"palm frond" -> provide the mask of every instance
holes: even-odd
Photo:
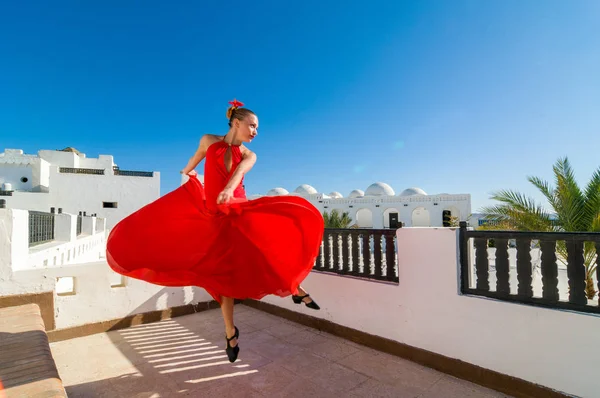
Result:
[[[592,177],[587,186],[585,192],[584,216],[589,227],[589,231],[593,231],[597,232],[600,231],[600,168],[593,173]]]
[[[338,228],[343,229],[348,228],[352,225],[352,220],[350,217],[348,212],[343,212],[341,215],[338,210],[334,209],[330,213],[326,212],[323,213],[325,228]]]
[[[577,183],[568,158],[559,159],[553,167],[556,181],[555,198],[555,210],[559,218],[559,222],[565,231],[580,231],[586,229],[584,214],[585,200],[582,192]]]
[[[541,191],[548,201],[550,205],[553,209],[555,206],[555,194],[554,189],[550,187],[548,182],[537,177],[528,177],[528,181]]]
[[[496,221],[509,229],[522,230],[538,230],[549,231],[554,230],[550,216],[535,200],[517,192],[509,190],[502,190],[492,194],[491,198],[502,203],[496,206],[484,207],[482,210],[485,219]]]
[[[581,190],[576,181],[574,173],[567,156],[558,160],[553,167],[556,184],[554,188],[547,182],[537,177],[528,177],[529,181],[544,195],[557,218],[556,222],[551,218],[549,213],[531,199],[515,191],[505,190],[493,194],[490,198],[500,202],[497,206],[484,207],[482,211],[486,219],[494,220],[493,224],[484,226],[485,229],[505,229],[535,231],[600,232],[600,168],[595,171],[585,190]],[[586,293],[589,299],[596,295],[595,284],[593,277],[597,269],[597,250],[594,242],[584,242],[583,254],[586,271]],[[557,240],[556,245],[557,260],[565,265],[568,261],[567,246],[565,240]]]

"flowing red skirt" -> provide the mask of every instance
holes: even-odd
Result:
[[[137,211],[121,221],[112,229],[107,242],[107,262],[114,271],[125,276],[164,286],[198,286],[204,288],[216,300],[220,302],[222,296],[243,299],[247,298],[258,299],[270,294],[284,297],[297,292],[297,287],[311,271],[318,254],[324,230],[323,218],[317,209],[309,202],[301,197],[290,196],[263,197],[253,200],[239,199],[228,205],[209,210],[206,205],[205,194],[201,183],[194,175],[182,186]]]

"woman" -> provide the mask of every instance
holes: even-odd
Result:
[[[107,242],[107,260],[112,269],[121,274],[165,286],[201,286],[221,305],[226,330],[227,354],[231,363],[236,361],[239,351],[237,340],[240,334],[233,320],[234,298],[242,299],[249,298],[258,300],[271,293],[283,297],[291,295],[296,304],[304,302],[309,308],[320,308],[299,285],[311,270],[319,251],[324,229],[323,218],[317,209],[307,200],[296,196],[264,197],[248,201],[243,188],[243,178],[256,162],[256,155],[242,144],[252,141],[257,135],[258,117],[238,101],[233,101],[227,112],[230,128],[225,136],[206,135],[201,138],[198,149],[181,173],[191,176],[184,185],[127,217],[113,228]],[[196,177],[195,167],[205,158],[204,188]]]

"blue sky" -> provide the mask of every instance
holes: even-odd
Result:
[[[374,181],[388,182],[398,193],[406,187],[420,187],[429,193],[471,193],[473,212],[490,203],[489,192],[508,187],[541,198],[525,179],[529,174],[552,179],[552,164],[560,157],[568,155],[582,184],[600,164],[600,39],[600,1],[376,1],[307,1],[299,2],[198,1],[6,2],[0,17],[0,148],[20,148],[29,153],[72,146],[92,157],[111,153],[122,169],[161,171],[162,194],[178,187],[181,171],[204,133],[224,134],[227,130],[226,107],[234,97],[246,103],[260,118],[259,136],[249,147],[258,154],[258,162],[246,179],[248,194],[261,193],[279,185],[291,191],[304,182],[322,192],[338,191],[346,195],[354,188],[365,189]]]

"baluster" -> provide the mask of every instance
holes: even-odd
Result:
[[[340,252],[339,245],[339,233],[336,232],[331,234],[332,238],[333,250],[333,259],[332,270],[335,272],[339,272],[340,267],[339,264],[339,256]]]
[[[541,263],[542,285],[542,297],[553,302],[559,302],[558,276],[558,268],[556,254],[556,241],[548,240],[540,240],[541,254]]]
[[[386,269],[386,280],[391,281],[396,281],[395,269],[396,257],[396,253],[394,245],[394,241],[395,235],[385,235],[385,247]]]
[[[509,272],[508,240],[508,239],[499,238],[495,239],[496,252],[495,256],[496,260],[495,262],[496,266],[496,278],[497,276],[496,287],[497,293],[502,296],[506,296],[510,295]]]
[[[369,275],[371,274],[370,267],[370,260],[371,256],[370,247],[370,234],[365,231],[362,235],[362,247],[363,269],[363,274]]]
[[[328,271],[331,267],[330,256],[331,252],[330,245],[330,233],[326,232],[325,231],[324,238],[324,269]]]
[[[523,298],[529,298],[533,297],[532,278],[531,249],[531,240],[518,238],[516,241],[517,251],[517,270],[518,288],[517,295]]]
[[[382,237],[381,233],[373,233],[374,243],[374,275],[376,279],[382,279],[382,254],[381,239]]]
[[[359,268],[360,264],[359,257],[359,236],[358,232],[352,232],[350,236],[351,236],[352,244],[352,265],[351,274],[354,275],[358,275],[359,273]]]
[[[321,264],[323,252],[322,245],[323,242],[321,242],[321,244],[319,247],[319,251],[317,256],[315,260],[315,265],[314,263],[313,269],[318,269],[322,268],[322,266]]]
[[[344,273],[349,273],[351,268],[350,260],[349,255],[349,236],[348,232],[344,232],[341,234],[342,238],[342,264],[341,271]]]
[[[569,302],[580,305],[587,305],[586,288],[586,271],[584,263],[584,256],[583,252],[584,244],[582,241],[576,241],[571,240],[566,241],[567,253],[567,270],[569,290]]]
[[[488,246],[486,238],[474,238],[474,244],[476,251],[475,255],[476,277],[477,275],[476,289],[482,290],[489,291],[489,266],[487,246]]]

